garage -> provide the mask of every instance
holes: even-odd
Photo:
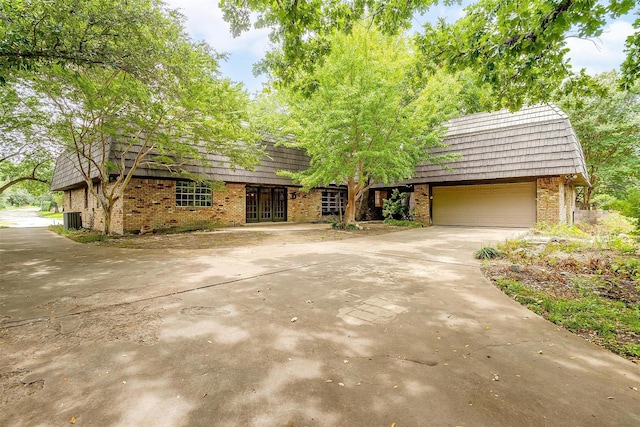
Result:
[[[434,225],[485,226],[514,227],[530,227],[536,223],[536,182],[521,182],[517,183],[443,186],[432,186],[432,215]]]

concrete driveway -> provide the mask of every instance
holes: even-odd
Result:
[[[515,234],[517,230],[432,227],[339,242],[242,247],[229,250],[140,251],[76,244],[40,228],[0,229],[0,425],[46,425],[213,426],[497,426],[604,426],[640,426],[640,367],[556,327],[512,301],[483,278],[471,253],[483,244],[495,243]]]

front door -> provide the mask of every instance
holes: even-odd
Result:
[[[287,203],[287,189],[280,187],[246,187],[246,220],[248,223],[255,222],[263,222],[286,221]]]

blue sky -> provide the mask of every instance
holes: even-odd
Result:
[[[228,60],[221,64],[221,73],[233,80],[243,82],[250,94],[261,90],[263,84],[266,80],[265,76],[253,76],[252,65],[262,58],[265,52],[269,49],[268,29],[252,30],[236,38],[230,34],[229,25],[222,19],[222,14],[217,5],[219,0],[165,0],[171,8],[179,9],[187,18],[186,29],[195,40],[204,40],[218,51],[228,53]],[[570,58],[574,71],[584,68],[589,75],[618,68],[625,56],[623,51],[625,38],[633,33],[632,16],[627,16],[608,23],[601,37],[588,40],[569,38],[567,44],[570,50]],[[437,6],[421,17],[414,19],[414,27],[419,28],[424,21],[435,21],[439,16],[453,21],[464,14],[461,6]]]

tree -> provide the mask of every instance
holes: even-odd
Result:
[[[97,67],[120,70],[128,74],[143,77],[148,69],[154,66],[155,56],[148,41],[156,28],[161,33],[183,19],[177,12],[169,11],[161,0],[49,0],[2,0],[0,4],[0,15],[3,24],[0,29],[0,82],[17,71],[44,72],[52,65],[73,65],[84,68]]]
[[[442,22],[434,26],[426,24],[422,33],[416,39],[425,59],[460,70],[470,67],[478,71],[500,96],[496,98],[496,106],[508,106],[516,110],[524,102],[548,101],[550,94],[549,87],[558,87],[566,78],[574,77],[568,64],[566,42],[567,37],[596,37],[602,33],[607,17],[616,18],[632,11],[637,3],[633,0],[606,0],[602,2],[567,0],[537,0],[523,1],[479,0],[466,8],[465,16],[453,24]],[[414,15],[427,11],[438,0],[421,0],[409,2],[401,0],[334,0],[327,2],[316,0],[288,2],[276,2],[264,0],[220,0],[220,7],[235,34],[246,30],[253,24],[257,27],[272,27],[271,40],[281,44],[284,53],[270,52],[257,70],[270,70],[280,83],[290,84],[297,72],[313,69],[330,50],[329,38],[332,31],[337,30],[348,34],[359,20],[367,17],[387,34],[406,29]],[[623,85],[629,89],[640,74],[640,38],[637,32],[626,40],[627,59],[623,65]],[[640,28],[640,18],[633,23],[636,29]],[[446,5],[454,2],[445,0]]]
[[[188,41],[183,33],[177,32],[174,39],[163,39],[156,42],[173,46],[175,50],[165,52],[158,60],[157,70],[150,70],[144,81],[118,69],[53,67],[55,78],[38,82],[38,88],[52,100],[58,111],[57,130],[61,140],[67,141],[64,154],[73,159],[89,190],[98,201],[104,212],[104,232],[110,233],[113,207],[122,197],[137,168],[143,165],[161,165],[176,173],[181,173],[181,160],[188,158],[203,162],[203,153],[214,152],[226,157],[231,165],[239,165],[249,168],[257,162],[259,150],[255,145],[252,133],[243,123],[246,119],[246,105],[248,97],[241,87],[217,76],[217,62],[204,45],[197,46]],[[115,162],[112,153],[116,153]]]
[[[18,81],[10,83],[0,84],[0,133],[2,137],[2,143],[0,147],[0,194],[12,186],[25,181],[34,181],[42,183],[49,183],[51,176],[50,164],[52,160],[51,152],[47,148],[51,147],[50,138],[45,125],[48,121],[48,117],[43,110],[41,102],[32,89]]]
[[[429,84],[419,91],[414,91],[408,74],[413,59],[408,41],[401,37],[385,36],[375,29],[356,26],[350,35],[336,33],[331,40],[331,50],[323,64],[301,78],[310,83],[314,89],[308,92],[286,89],[279,90],[281,104],[277,110],[286,118],[281,131],[293,137],[283,139],[283,145],[304,149],[310,158],[310,167],[301,173],[281,172],[308,188],[326,186],[332,183],[345,183],[348,189],[345,219],[347,224],[355,222],[356,207],[367,190],[377,183],[394,183],[412,176],[416,165],[422,161],[444,162],[450,158],[437,158],[429,155],[428,149],[438,145],[444,132],[442,123],[455,112],[455,81],[439,74],[429,80]]]
[[[88,188],[103,208],[106,234],[111,232],[111,212],[137,168],[145,163],[157,163],[179,174],[182,158],[200,162],[206,152],[214,152],[225,157],[231,166],[239,165],[249,169],[257,161],[260,150],[254,143],[254,135],[245,124],[248,96],[240,86],[220,77],[218,70],[219,56],[207,44],[196,44],[185,33],[181,14],[167,9],[161,0],[55,0],[47,1],[18,0],[0,3],[3,26],[0,30],[0,83],[11,85],[18,81],[23,82],[52,103],[55,113],[49,120],[54,122],[51,131],[60,143],[64,155],[73,159]]]
[[[631,187],[635,186],[640,180],[640,86],[627,90],[620,89],[619,81],[620,75],[614,71],[597,75],[595,80],[600,86],[600,90],[586,95],[582,94],[567,95],[558,102],[569,117],[583,149],[591,182],[593,187],[586,190],[585,203],[590,204],[593,194],[604,193],[620,197]]]

